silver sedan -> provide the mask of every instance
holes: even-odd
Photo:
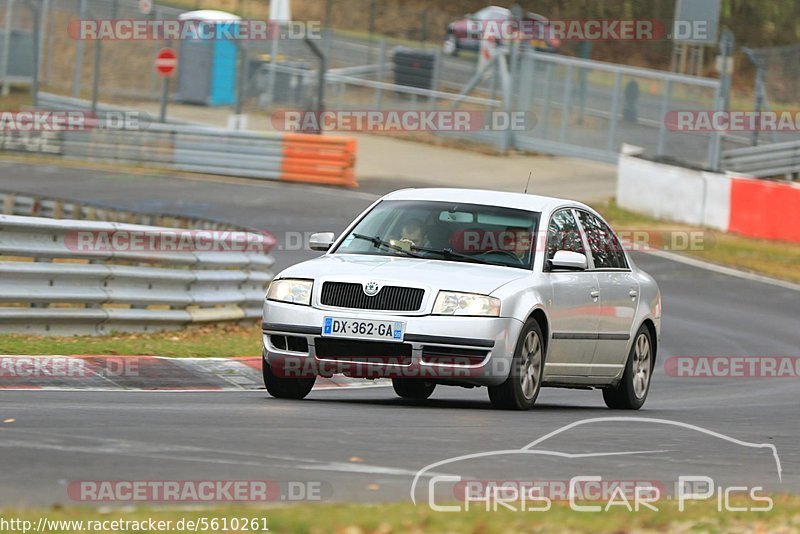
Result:
[[[598,388],[610,409],[639,409],[647,398],[661,330],[661,295],[653,278],[636,267],[607,223],[591,207],[572,201],[524,194],[462,189],[409,189],[388,194],[371,205],[338,237],[329,232],[312,235],[310,247],[326,254],[283,270],[270,285],[263,309],[264,379],[267,390],[275,397],[301,399],[309,393],[317,376],[346,375],[365,379],[392,378],[395,392],[401,397],[420,400],[429,398],[437,385],[487,387],[491,403],[498,408],[527,410],[534,405],[541,387]]]

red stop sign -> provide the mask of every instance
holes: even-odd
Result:
[[[159,75],[166,77],[171,76],[177,67],[178,61],[176,52],[170,48],[164,48],[159,51],[156,57],[155,64],[155,68]]]

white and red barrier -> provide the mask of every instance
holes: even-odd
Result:
[[[800,243],[800,185],[695,170],[651,161],[630,154],[621,154],[618,163],[617,202],[620,207],[660,219],[707,227],[727,231],[751,237]]]

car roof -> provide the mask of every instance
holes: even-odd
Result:
[[[587,208],[593,211],[582,203],[570,200],[553,197],[511,192],[505,192],[490,190],[454,188],[419,188],[415,189],[404,189],[384,195],[383,200],[417,200],[455,202],[505,207],[542,212],[548,212],[565,205]]]

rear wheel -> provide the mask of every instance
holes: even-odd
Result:
[[[265,386],[268,392],[272,397],[284,399],[293,399],[297,400],[302,399],[308,395],[312,389],[315,383],[316,377],[306,377],[300,378],[276,376],[265,358],[262,358],[262,373]]]
[[[648,395],[654,362],[653,345],[649,329],[643,324],[637,333],[630,351],[623,376],[620,382],[616,387],[603,389],[604,401],[609,408],[618,409],[638,410],[642,407]]]
[[[410,378],[394,378],[392,381],[394,391],[399,396],[406,399],[423,400],[429,398],[435,389],[436,383],[428,382],[423,380]]]
[[[512,362],[510,372],[506,381],[498,386],[489,387],[489,398],[494,408],[516,410],[528,410],[534,405],[541,388],[544,365],[544,347],[541,329],[535,319],[530,319],[525,324],[520,335]]]

